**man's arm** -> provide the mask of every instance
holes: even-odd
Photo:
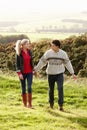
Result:
[[[72,73],[72,77],[75,79],[76,79],[76,75],[74,74],[74,70],[70,60],[69,59],[68,55],[67,54],[66,52],[65,55],[64,64],[67,69],[70,73],[71,75]]]
[[[34,69],[36,72],[40,70],[47,62],[45,54],[41,57],[41,58],[38,63],[34,68]]]

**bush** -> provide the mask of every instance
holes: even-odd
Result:
[[[87,35],[84,34],[84,35],[77,37],[71,37],[66,39],[62,41],[61,40],[62,45],[61,48],[67,52],[73,66],[75,73],[75,74],[79,74],[77,75],[84,77],[86,76],[87,78]],[[7,67],[11,70],[15,70],[15,52],[14,48],[15,46],[15,42],[11,42],[8,44],[0,44],[0,68],[4,68]],[[33,55],[34,65],[37,65],[38,62],[40,58],[41,58],[45,51],[49,49],[49,44],[51,41],[51,39],[43,39],[39,41],[38,41],[35,43],[31,43],[32,47]],[[41,75],[46,75],[45,68],[46,70],[46,66],[44,66],[42,70],[40,72]],[[17,40],[17,38],[20,39],[27,36],[21,35],[20,35],[13,38]],[[66,73],[67,74],[69,74],[67,70]],[[11,37],[10,35],[9,37]],[[9,41],[8,39],[7,41]]]
[[[28,38],[26,35],[22,34],[21,35],[17,35],[5,36],[0,35],[0,43],[8,43],[15,42],[20,39],[20,40],[24,38]]]
[[[87,77],[87,69],[83,69],[79,70],[78,76],[83,77]]]
[[[9,70],[14,70],[13,64],[12,61],[8,60],[7,63],[7,68],[9,68]]]

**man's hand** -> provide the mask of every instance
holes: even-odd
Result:
[[[35,71],[33,71],[33,73],[36,78],[39,77],[38,73]]]
[[[76,78],[77,78],[75,74],[72,74],[73,79],[76,80]]]

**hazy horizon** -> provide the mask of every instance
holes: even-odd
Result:
[[[8,0],[0,0],[0,30],[5,30],[10,28],[11,29],[19,31],[25,31],[30,30],[30,31],[34,30],[38,28],[46,27],[50,27],[51,28],[57,26],[57,28],[78,28],[87,28],[87,16],[86,18],[87,12],[87,1],[85,0],[60,0],[62,1],[54,0],[35,0],[37,1],[33,0],[14,0],[16,1]]]

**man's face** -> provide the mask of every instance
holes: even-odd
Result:
[[[59,47],[51,43],[51,47],[55,52],[59,51]]]

